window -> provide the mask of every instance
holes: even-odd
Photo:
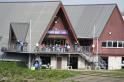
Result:
[[[119,41],[118,43],[118,47],[123,47],[122,42]]]
[[[102,47],[106,47],[106,42],[102,42]]]
[[[123,43],[123,48],[124,46],[124,41]]]
[[[102,42],[102,47],[111,48],[124,48],[124,41],[104,41],[106,42]]]
[[[117,47],[117,42],[115,40],[113,43],[113,47]]]
[[[122,57],[122,64],[124,64],[124,57]]]
[[[110,41],[108,41],[108,47],[112,47],[112,42]]]

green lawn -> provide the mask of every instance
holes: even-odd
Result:
[[[79,72],[71,71],[65,70],[67,71],[63,70],[49,70],[51,69],[47,70],[44,69],[40,70],[30,70],[23,66],[15,62],[0,62],[0,79],[2,79],[4,77],[8,79],[8,81],[6,82],[21,82],[25,79],[35,79],[35,82],[57,82],[63,79],[74,76],[79,74]]]
[[[1,79],[5,79],[7,81],[3,81],[6,82],[23,82],[23,80],[28,79],[28,80],[33,79],[36,81],[34,82],[61,82],[59,81],[70,77],[71,77],[79,75],[83,75],[85,74],[98,76],[111,77],[117,77],[124,78],[124,70],[107,71],[77,71],[61,70],[49,70],[51,69],[47,70],[49,69],[45,70],[46,69],[38,70],[30,70],[26,68],[26,67],[19,63],[13,62],[0,62],[0,81],[1,82],[4,82],[2,81],[1,80]],[[25,80],[24,82],[26,82]]]

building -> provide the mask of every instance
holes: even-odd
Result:
[[[108,4],[80,5],[64,5],[64,7],[60,1],[42,1],[40,2],[6,2],[0,3],[0,25],[1,25],[0,29],[0,34],[1,38],[0,42],[1,52],[0,51],[1,56],[1,60],[12,61],[23,61],[27,62],[29,67],[33,64],[35,60],[42,61],[42,64],[45,65],[50,64],[53,69],[66,69],[70,68],[75,69],[80,69],[93,68],[97,66],[103,69],[103,68],[107,68],[111,70],[114,69],[119,69],[123,68],[124,62],[123,64],[124,58],[124,23],[122,17],[118,8],[116,4]]]

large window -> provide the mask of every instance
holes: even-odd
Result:
[[[102,47],[109,48],[124,48],[124,41],[106,41],[102,42]]]

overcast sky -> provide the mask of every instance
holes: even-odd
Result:
[[[61,0],[63,2],[63,4],[70,5],[70,4],[110,4],[110,3],[117,3],[119,5],[119,8],[121,10],[121,12],[124,12],[124,0]],[[1,2],[6,2],[9,1],[10,2],[10,1],[50,1],[50,0],[0,0]],[[56,1],[58,1],[56,0]],[[51,1],[52,1],[52,0]],[[55,1],[55,0],[54,0]]]

